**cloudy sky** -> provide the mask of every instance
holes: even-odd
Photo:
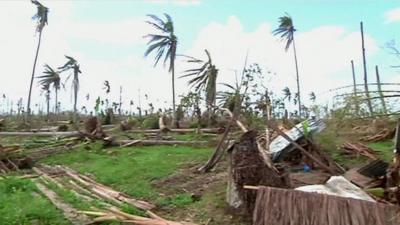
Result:
[[[307,99],[306,94],[313,91],[323,99],[328,89],[352,83],[350,61],[354,59],[358,82],[362,82],[361,46],[359,28],[360,21],[364,21],[368,70],[371,82],[375,80],[374,66],[379,64],[382,82],[400,82],[400,73],[392,68],[399,61],[384,48],[387,41],[396,40],[400,43],[400,5],[398,1],[364,0],[254,0],[250,1],[228,0],[45,0],[41,3],[50,8],[49,23],[44,29],[42,42],[36,74],[41,75],[45,62],[54,68],[63,64],[65,60],[64,55],[74,56],[80,63],[82,72],[79,104],[93,109],[93,100],[99,95],[104,96],[102,85],[105,79],[111,83],[111,91],[109,98],[113,101],[118,101],[119,86],[123,86],[123,101],[127,109],[130,99],[137,105],[138,99],[138,90],[141,90],[142,104],[146,104],[145,94],[149,95],[149,100],[158,106],[171,105],[171,87],[170,74],[161,66],[153,68],[153,59],[143,57],[147,42],[142,36],[155,31],[145,22],[147,14],[161,15],[165,12],[172,16],[178,38],[178,53],[204,58],[204,48],[209,50],[219,70],[218,82],[234,82],[234,69],[241,70],[247,51],[250,63],[256,62],[260,64],[263,70],[272,72],[266,83],[270,88],[279,92],[287,86],[295,90],[295,72],[292,51],[284,52],[284,44],[270,33],[278,26],[278,18],[286,12],[292,16],[297,31],[295,35],[299,61],[299,67],[302,91]],[[36,8],[27,0],[1,0],[0,5],[0,25],[2,29],[0,37],[0,94],[5,94],[15,101],[21,97],[26,101],[37,39],[35,32],[35,22],[30,19],[35,14]],[[71,107],[70,83],[67,83],[60,97],[64,108]],[[177,95],[188,92],[187,80],[177,79]],[[33,96],[33,102],[42,102],[44,97],[40,94],[40,88],[35,80]],[[188,67],[183,61],[178,60],[176,67],[178,74]],[[84,98],[88,93],[92,97],[89,102]]]

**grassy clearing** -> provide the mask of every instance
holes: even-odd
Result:
[[[37,224],[46,225],[51,225],[55,224],[60,225],[69,224],[69,222],[63,218],[62,213],[57,210],[46,198],[39,195],[36,187],[32,181],[25,179],[21,179],[10,177],[0,180],[0,224],[9,225]]]
[[[94,175],[99,182],[109,185],[118,190],[124,192],[137,198],[143,198],[162,206],[181,207],[193,202],[188,194],[177,194],[170,196],[160,196],[158,190],[150,184],[154,181],[166,177],[172,174],[185,164],[196,163],[205,161],[211,153],[211,149],[185,147],[163,146],[141,147],[115,148],[102,149],[101,143],[95,143],[88,146],[80,148],[73,152],[57,155],[43,160],[41,163],[66,165],[82,173],[89,173]]]

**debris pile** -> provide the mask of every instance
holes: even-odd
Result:
[[[359,143],[355,143],[345,142],[342,147],[345,151],[345,153],[349,154],[353,154],[362,155],[367,157],[373,160],[377,160],[378,159],[378,155],[377,154],[374,150],[363,144]]]

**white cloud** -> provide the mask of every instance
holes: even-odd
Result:
[[[211,23],[201,31],[193,47],[188,54],[196,56],[203,56],[203,49],[208,49],[211,53],[215,63],[220,69],[220,74],[219,81],[228,81],[233,82],[234,78],[232,71],[229,69],[236,69],[240,71],[243,65],[247,50],[249,53],[249,62],[257,62],[267,71],[275,71],[277,75],[272,77],[268,85],[279,93],[286,85],[295,91],[295,70],[293,54],[291,49],[287,52],[284,51],[284,44],[271,34],[272,28],[270,24],[266,23],[260,24],[256,30],[245,32],[239,20],[235,17],[230,17],[226,24],[215,23]],[[306,31],[300,31],[296,32],[295,37],[299,66],[299,71],[303,96],[302,98],[306,98],[311,91],[318,93],[322,93],[328,89],[351,82],[351,76],[346,77],[340,76],[345,72],[351,75],[350,66],[350,60],[354,59],[356,66],[360,63],[361,57],[360,35],[358,31],[347,31],[343,28],[335,26],[324,26]],[[366,34],[365,40],[367,52],[367,56],[375,54],[378,48],[374,40]]]
[[[386,23],[400,22],[400,8],[396,8],[386,12],[385,15]]]
[[[117,46],[134,45],[144,46],[143,36],[151,31],[151,27],[144,23],[145,18],[134,18],[110,23],[77,21],[72,16],[71,3],[66,1],[43,1],[50,8],[49,25],[45,27],[37,68],[37,76],[42,70],[43,63],[47,63],[55,67],[64,63],[64,54],[73,56],[79,60],[83,72],[81,78],[80,104],[92,109],[95,96],[104,95],[102,84],[104,80],[110,80],[112,91],[109,97],[112,101],[118,101],[119,85],[123,85],[123,97],[126,110],[129,100],[133,99],[136,105],[138,101],[138,91],[140,87],[142,95],[148,94],[152,102],[161,107],[171,104],[171,76],[163,66],[152,68],[153,58],[143,59],[143,52],[134,52],[129,56],[116,57],[110,60],[100,59],[91,53],[73,47],[73,43],[85,41],[95,42],[108,48]],[[220,71],[219,82],[233,82],[234,78],[232,69],[242,70],[247,50],[249,54],[249,62],[257,62],[265,69],[278,74],[270,79],[270,86],[280,92],[285,85],[295,89],[295,72],[292,52],[284,52],[284,44],[271,35],[272,26],[268,23],[260,24],[256,30],[245,31],[240,21],[235,17],[229,17],[226,23],[212,22],[201,30],[189,51],[181,53],[204,58],[204,48],[208,49]],[[357,66],[361,60],[359,31],[347,31],[340,27],[324,26],[316,29],[296,32],[296,44],[298,52],[300,72],[303,93],[323,91],[327,89],[347,82],[336,75],[347,71],[350,75],[349,60],[354,59]],[[23,1],[16,3],[1,3],[0,12],[0,21],[3,33],[0,37],[0,60],[2,64],[0,79],[0,94],[5,93],[13,98],[15,103],[20,96],[26,100],[36,44],[34,24],[29,18],[36,12],[32,4]],[[71,108],[70,91],[61,91],[60,98],[65,108]],[[187,92],[186,80],[176,78],[176,85],[177,95]],[[376,42],[370,37],[366,36],[367,52],[371,55],[377,51]],[[40,90],[35,81],[33,96],[33,102],[41,101]],[[177,77],[188,65],[178,60],[176,67]],[[88,104],[84,97],[88,92],[92,98]],[[148,105],[146,99],[142,97],[142,106]],[[71,88],[69,83],[66,88]]]

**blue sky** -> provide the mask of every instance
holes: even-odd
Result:
[[[242,1],[236,0],[196,0],[192,1],[178,0],[137,1],[133,0],[82,0],[66,1],[44,0],[43,3],[50,8],[49,23],[44,32],[44,39],[38,65],[37,73],[41,74],[43,64],[48,63],[56,67],[64,62],[63,54],[75,56],[81,63],[82,70],[81,95],[104,96],[101,86],[104,80],[109,80],[112,86],[112,92],[108,98],[117,99],[119,85],[124,87],[124,99],[137,101],[139,88],[150,96],[148,101],[153,101],[162,106],[170,106],[170,76],[163,67],[152,68],[152,58],[144,59],[143,54],[146,48],[146,42],[142,37],[153,30],[144,23],[146,14],[162,15],[165,11],[173,17],[176,33],[179,39],[178,53],[191,55],[200,58],[204,56],[203,49],[207,48],[211,52],[220,71],[219,82],[232,82],[232,69],[240,69],[247,50],[251,62],[259,62],[263,69],[275,71],[278,75],[268,80],[270,87],[278,93],[286,86],[295,87],[293,56],[291,51],[285,52],[283,43],[271,35],[271,31],[277,27],[279,18],[286,12],[292,16],[297,30],[296,35],[298,48],[300,71],[303,93],[314,91],[318,94],[327,89],[351,83],[350,59],[355,60],[358,81],[361,82],[361,58],[359,22],[363,20],[366,38],[368,71],[370,76],[370,80],[375,81],[373,67],[379,64],[381,72],[381,79],[385,82],[400,82],[399,72],[389,67],[398,62],[383,47],[387,41],[394,39],[400,43],[400,1],[365,0],[355,1],[336,0],[281,1],[263,0]],[[0,83],[0,92],[7,93],[13,100],[26,96],[27,84],[21,84],[30,74],[36,39],[34,32],[34,24],[30,19],[36,10],[29,1],[0,1],[0,22],[5,34],[0,37],[0,49],[4,49],[0,55],[1,62],[6,62],[3,70],[5,74],[12,74],[12,78]],[[185,80],[177,79],[178,95],[189,91]],[[68,90],[61,94],[65,108],[69,108],[71,100]],[[188,65],[177,61],[177,71],[183,71]],[[43,100],[38,87],[33,96],[39,102]],[[89,105],[93,102],[84,102],[83,97],[79,105]]]

